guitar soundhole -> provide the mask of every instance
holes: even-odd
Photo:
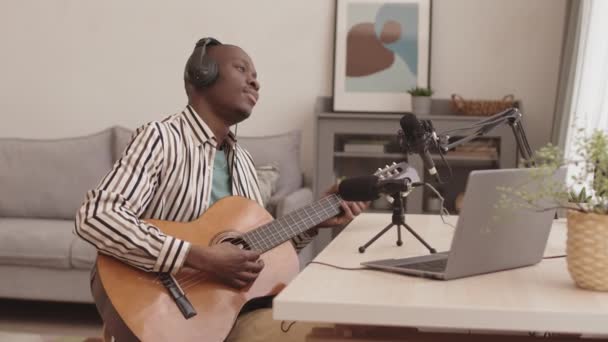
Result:
[[[244,239],[238,233],[234,232],[224,232],[212,239],[210,245],[222,243],[229,243],[234,245],[242,249],[251,250],[252,248],[248,242]]]
[[[250,250],[251,248],[247,242],[241,238],[239,237],[229,237],[222,241],[223,242],[231,243],[232,244],[242,249]]]

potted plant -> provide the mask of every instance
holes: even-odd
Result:
[[[539,191],[532,193],[515,188],[504,188],[501,200],[503,204],[524,206],[536,210],[566,209],[567,219],[567,244],[566,249],[568,270],[575,283],[581,288],[608,292],[608,134],[598,130],[587,136],[582,136],[582,129],[577,132],[578,137],[575,147],[577,157],[573,160],[565,160],[560,149],[550,144],[537,151],[535,155],[536,168],[532,169],[532,176],[541,180],[542,187]],[[568,184],[556,184],[548,180],[547,176],[564,166],[568,166],[572,175]]]
[[[430,114],[431,110],[431,97],[434,92],[431,88],[423,87],[413,87],[406,92],[411,95],[412,101],[412,112],[416,115],[426,115]]]

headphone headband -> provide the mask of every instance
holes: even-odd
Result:
[[[200,39],[197,43],[196,42],[195,48],[202,47],[206,48],[207,46],[222,45],[222,43],[216,39],[212,37],[208,37]]]

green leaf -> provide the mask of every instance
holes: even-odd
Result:
[[[408,90],[406,92],[413,96],[431,96],[434,92],[431,88],[421,87],[415,87]]]

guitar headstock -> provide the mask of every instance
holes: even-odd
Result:
[[[400,179],[409,178],[413,182],[419,182],[420,180],[416,170],[413,168],[406,162],[394,163],[394,161],[391,165],[387,165],[383,168],[380,168],[373,174],[382,180],[391,179]]]

